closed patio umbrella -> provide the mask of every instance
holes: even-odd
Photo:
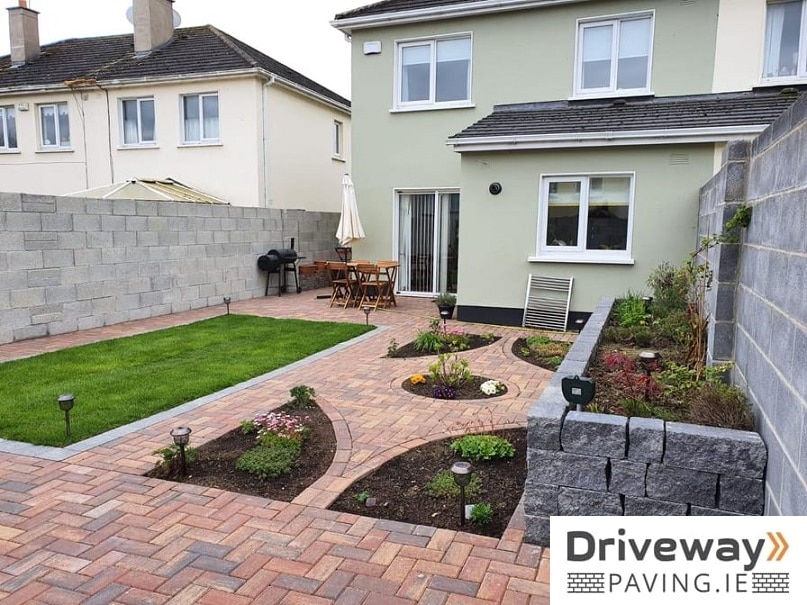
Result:
[[[336,233],[336,237],[341,246],[349,246],[354,242],[364,238],[365,234],[359,218],[354,186],[349,174],[345,174],[342,181],[342,207],[340,221]]]

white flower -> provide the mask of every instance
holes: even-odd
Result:
[[[504,389],[504,385],[500,382],[496,380],[489,380],[480,385],[480,389],[484,394],[489,395],[495,395],[499,393]]]

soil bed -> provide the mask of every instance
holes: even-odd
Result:
[[[453,438],[430,443],[396,457],[371,474],[353,484],[332,504],[331,509],[370,517],[404,522],[498,537],[502,535],[522,496],[526,474],[526,429],[520,428],[492,433],[510,440],[517,453],[510,459],[487,462],[472,462],[474,473],[481,478],[483,494],[468,504],[486,502],[492,505],[494,512],[492,522],[487,525],[479,525],[466,521],[465,527],[459,528],[459,499],[439,499],[427,495],[426,485],[438,472],[449,469],[460,458],[451,451],[449,446]],[[355,496],[363,491],[376,499],[378,505],[369,507],[357,500]]]
[[[491,399],[505,395],[508,392],[506,387],[499,393],[495,395],[488,395],[479,390],[482,384],[490,379],[485,377],[473,376],[471,380],[459,387],[455,389],[456,395],[452,400],[464,400]],[[430,377],[423,375],[427,382],[423,383],[413,384],[409,378],[405,379],[401,385],[404,390],[413,394],[434,399],[433,394],[434,382]]]
[[[256,445],[256,434],[244,435],[239,427],[197,448],[198,456],[194,462],[188,464],[188,476],[183,478],[177,473],[166,474],[158,468],[148,472],[147,476],[220,489],[289,502],[325,473],[332,462],[336,449],[336,438],[330,421],[325,413],[316,405],[302,409],[285,405],[275,410],[311,418],[310,432],[303,443],[297,466],[287,473],[278,477],[265,480],[235,468],[236,459]]]
[[[437,355],[437,353],[424,352],[418,351],[415,347],[414,341],[398,347],[394,355],[388,356],[394,358],[408,358],[430,356]],[[459,353],[470,350],[481,348],[497,342],[502,337],[496,336],[492,340],[484,338],[480,335],[474,334],[465,334],[470,340],[469,347],[460,351],[455,351]],[[450,350],[442,351],[443,352],[456,352]]]
[[[534,351],[528,347],[526,338],[519,338],[514,342],[511,350],[515,356],[527,362],[553,372],[556,371],[563,359],[563,356],[551,356],[545,357]]]

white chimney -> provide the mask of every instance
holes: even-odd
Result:
[[[174,32],[172,0],[134,0],[133,9],[134,39],[134,46],[136,54],[147,54],[170,40]]]
[[[10,46],[12,67],[22,65],[38,57],[40,53],[38,18],[39,13],[27,7],[27,0],[19,0],[19,6],[8,8],[9,14]]]

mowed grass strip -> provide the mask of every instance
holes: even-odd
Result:
[[[0,364],[0,437],[35,444],[57,446],[79,441],[133,421],[141,419],[289,364],[373,329],[364,325],[255,317],[243,315],[226,315],[192,324],[72,348]],[[66,439],[63,412],[58,408],[57,397],[63,393],[73,393],[77,399],[71,414],[71,440]],[[288,393],[277,393],[280,403]]]

